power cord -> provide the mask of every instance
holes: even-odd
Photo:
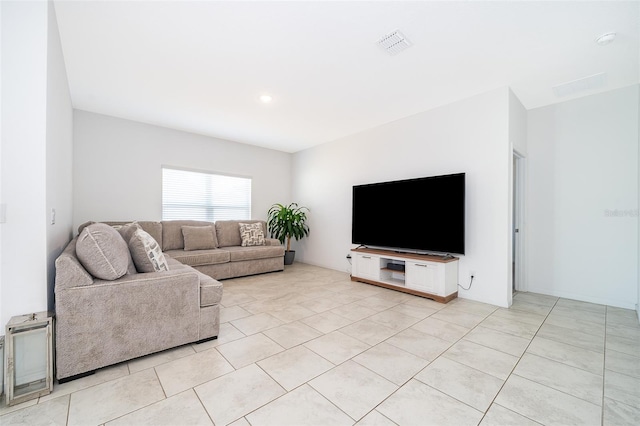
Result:
[[[468,288],[466,288],[462,286],[459,284],[457,285],[461,288],[466,291],[470,289],[472,285],[474,277],[475,276],[471,275],[470,280],[470,282]]]

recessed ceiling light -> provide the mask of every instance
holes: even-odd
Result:
[[[602,35],[595,40],[597,44],[602,45],[606,45],[611,43],[615,40],[616,36],[616,32],[610,32],[612,33],[607,33]]]
[[[273,98],[272,96],[267,94],[264,94],[259,96],[259,100],[263,103],[268,103],[272,102]]]

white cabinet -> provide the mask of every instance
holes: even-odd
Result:
[[[445,303],[457,297],[458,273],[458,259],[409,253],[398,253],[391,251],[362,248],[354,249],[352,276],[352,280],[376,285],[430,298]]]
[[[413,261],[408,261],[406,264],[406,280],[405,285],[410,288],[436,294],[438,294],[437,282],[439,265],[429,262],[430,263]]]
[[[379,278],[380,265],[380,261],[379,257],[369,254],[365,254],[355,253],[355,260],[353,269],[353,273],[364,278],[375,280]]]

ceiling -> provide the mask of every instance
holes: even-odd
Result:
[[[566,2],[540,1],[345,1],[75,1],[54,0],[73,106],[85,110],[287,152],[295,152],[499,87],[509,86],[528,110],[581,96],[635,84],[640,81],[640,1]],[[554,95],[553,86],[605,72],[604,86],[561,97]],[[376,45],[379,38],[399,29],[413,46],[392,57]],[[594,42],[597,36],[616,31],[616,41],[603,47]],[[274,97],[270,104],[262,104],[257,98],[267,93]]]

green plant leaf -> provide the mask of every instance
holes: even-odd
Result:
[[[287,241],[287,250],[290,250],[290,242],[291,238],[298,240],[309,235],[310,231],[306,223],[309,210],[307,207],[300,206],[296,203],[292,203],[286,206],[282,204],[277,203],[272,205],[268,211],[267,227],[272,238],[276,238],[283,244]]]

